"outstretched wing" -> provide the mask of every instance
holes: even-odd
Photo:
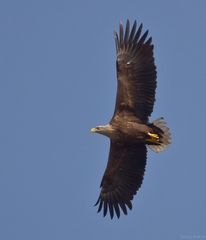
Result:
[[[103,209],[103,216],[106,216],[108,209],[112,219],[115,212],[118,218],[120,217],[120,208],[126,216],[127,212],[127,207],[132,210],[132,205],[131,201],[136,193],[140,187],[142,183],[146,164],[146,156],[147,150],[145,144],[131,144],[125,145],[125,143],[119,144],[121,143],[111,142],[110,150],[109,159],[104,175],[101,182],[101,192],[96,204],[94,205],[98,205],[98,213]]]
[[[130,27],[129,20],[127,20],[125,32],[124,33],[122,22],[120,25],[119,36],[115,31],[115,37],[116,49],[117,55],[116,62],[118,85],[117,91],[116,104],[113,119],[116,114],[120,114],[126,111],[133,114],[142,122],[147,122],[149,117],[153,111],[153,107],[155,99],[156,79],[156,68],[154,63],[152,39],[151,36],[147,41],[148,30],[141,36],[142,28],[142,23],[136,31],[137,25],[136,20],[130,33]]]

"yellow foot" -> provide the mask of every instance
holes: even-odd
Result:
[[[147,139],[147,141],[155,143],[158,143],[160,139],[159,138],[158,134],[147,132],[149,133],[147,133],[150,138]]]

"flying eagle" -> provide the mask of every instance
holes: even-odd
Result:
[[[130,23],[127,19],[125,31],[124,32],[122,23],[120,23],[119,30],[119,36],[116,31],[114,34],[116,47],[116,59],[117,81],[118,85],[117,90],[116,103],[113,116],[109,124],[92,128],[90,131],[108,136],[110,140],[110,150],[108,163],[100,185],[101,191],[95,206],[98,205],[98,212],[103,211],[103,217],[109,212],[112,220],[115,213],[119,219],[121,210],[126,216],[128,208],[132,210],[132,205],[131,201],[141,185],[143,180],[145,170],[147,153],[147,146],[155,152],[159,152],[166,148],[171,142],[170,132],[163,118],[161,118],[149,123],[149,117],[152,113],[155,100],[156,80],[156,67],[154,63],[152,37],[147,38],[148,30],[142,35],[142,23],[137,29],[137,22],[135,21],[130,32]]]

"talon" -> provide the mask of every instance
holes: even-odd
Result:
[[[148,132],[148,134],[150,137],[151,138],[147,139],[147,141],[152,142],[159,142],[160,138],[159,138],[158,134]]]

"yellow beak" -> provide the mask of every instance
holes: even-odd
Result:
[[[91,131],[92,132],[96,132],[96,128],[91,128],[90,132]]]

